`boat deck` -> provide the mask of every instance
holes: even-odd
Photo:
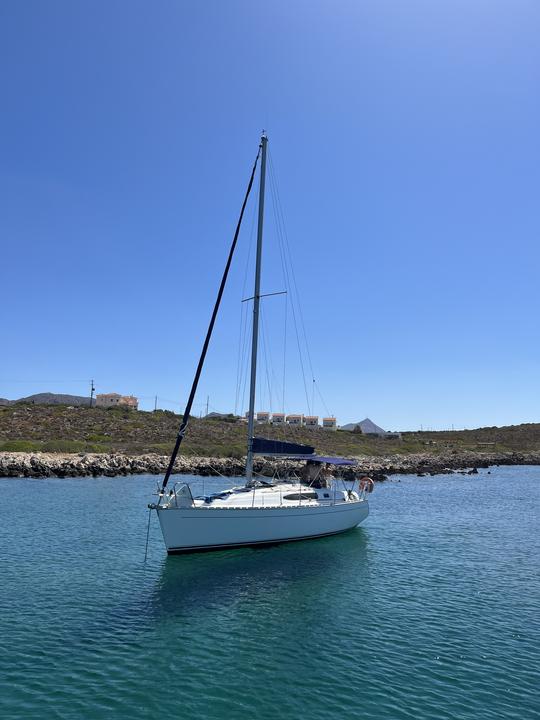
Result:
[[[304,485],[285,483],[269,486],[258,486],[253,488],[241,487],[234,487],[219,493],[191,497],[191,489],[188,496],[186,490],[190,485],[178,483],[162,505],[170,507],[184,507],[189,506],[198,508],[221,509],[244,508],[297,507],[315,507],[340,504],[350,502],[358,502],[361,498],[356,491],[344,489],[338,489],[335,485],[330,488],[311,488]]]

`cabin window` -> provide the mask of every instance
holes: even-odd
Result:
[[[329,493],[324,493],[323,496],[324,498],[328,498],[330,497]]]
[[[291,493],[283,496],[283,500],[299,500],[314,499],[318,499],[318,496],[316,492],[301,492],[299,493]]]

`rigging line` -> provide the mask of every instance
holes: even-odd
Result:
[[[241,390],[240,391],[241,395],[240,400],[241,412],[244,413],[245,403],[246,388],[249,371],[249,361],[248,356],[251,343],[252,329],[251,324],[247,324],[250,313],[248,306],[246,309],[246,317],[244,329],[244,344],[242,354]]]
[[[285,310],[284,329],[283,352],[283,368],[282,391],[282,413],[285,413],[285,393],[286,371],[286,354],[287,332],[287,323],[288,297],[289,296],[285,295]]]
[[[237,415],[238,398],[239,394],[240,376],[240,370],[241,372],[240,364],[241,360],[242,338],[243,316],[244,313],[243,306],[241,306],[240,321],[238,336],[237,363],[236,379],[235,398],[235,406],[234,414]]]
[[[243,307],[240,314],[240,322],[238,334],[237,362],[236,376],[235,399],[235,416],[237,413],[237,409],[239,389],[240,360],[241,356],[242,331],[243,319]]]
[[[248,316],[248,309],[241,305],[240,321],[241,323],[239,332],[238,355],[237,380],[235,399],[235,415],[240,398],[240,395],[243,378],[246,350],[246,340]]]
[[[149,535],[150,529],[150,522],[152,513],[150,509],[148,511],[148,519],[146,537],[145,549],[144,560],[143,562],[146,563],[148,552]]]
[[[285,241],[285,246],[290,259],[291,273],[293,280],[294,288],[297,296],[299,313],[308,360],[312,378],[314,378],[314,374],[309,345],[307,338],[307,334],[305,329],[305,325],[296,278],[288,237],[281,200],[280,201],[279,189],[271,155],[269,152],[269,163],[274,179],[277,205],[281,220],[283,229],[283,233]]]
[[[174,468],[174,464],[189,422],[189,417],[199,382],[211,337],[217,315],[225,287],[237,242],[245,210],[254,179],[257,165],[262,146],[262,141],[261,141],[253,167],[247,189],[241,209],[236,228],[232,244],[230,248],[225,269],[223,275],[207,332],[191,389],[173,450],[163,481],[160,493],[162,495]]]
[[[263,337],[263,341],[265,345],[268,360],[267,361],[267,372],[268,380],[271,409],[272,411],[274,396],[279,398],[279,394],[280,385],[275,372],[272,351],[272,345],[270,341],[271,337],[267,328],[267,323],[265,323],[263,314],[261,312],[261,320]],[[275,391],[272,390],[274,387]]]
[[[282,378],[281,411],[284,415],[282,424],[278,428],[278,438],[281,434],[284,440],[287,440],[287,427],[285,411],[286,370],[287,346],[287,330],[288,308],[288,292],[285,292],[285,299],[284,333],[283,342],[283,359]],[[284,264],[283,251],[278,228],[276,222],[276,232],[278,239],[278,245],[280,256],[284,284],[287,288],[287,281]]]
[[[262,343],[265,366],[265,373],[267,382],[269,398],[269,412],[272,413],[272,396],[271,383],[270,379],[268,357],[267,346],[267,342],[263,310],[262,312],[262,305],[260,314],[261,318],[261,327]]]
[[[263,373],[259,372],[256,379],[256,402],[261,410],[265,410],[264,385]],[[256,414],[257,410],[254,410],[255,415]]]
[[[272,162],[270,161],[269,165],[270,171],[270,182],[272,201],[275,216],[278,241],[282,258],[282,264],[287,288],[291,294],[291,307],[293,319],[293,323],[298,350],[304,389],[308,411],[310,413],[310,408],[309,395],[307,387],[305,370],[298,326],[296,315],[294,297],[291,284],[289,270],[289,266],[292,262],[289,255],[289,264],[287,261],[287,257],[285,253],[285,246],[276,205],[276,192],[275,181]]]
[[[295,306],[293,302],[291,302],[291,307],[293,319],[293,324],[298,352],[299,361],[301,370],[303,384],[307,407],[308,407],[308,412],[310,412],[309,407],[309,398],[306,379],[306,374],[304,365],[304,361],[298,328],[298,324],[296,316]]]
[[[172,404],[176,406],[182,406],[182,403],[181,403],[177,401],[173,401],[159,396],[159,400],[162,402],[169,404]]]
[[[240,330],[238,347],[237,370],[237,381],[235,399],[235,415],[237,412],[237,408],[239,397],[240,389],[242,381],[243,365],[244,357],[240,355],[242,343],[242,327],[244,308],[243,304],[241,305],[240,322]],[[253,245],[254,229],[255,227],[256,207],[254,203],[252,210],[251,227],[249,237],[248,250],[244,270],[244,274],[241,297],[245,296],[245,290],[247,285],[248,271]],[[247,313],[246,315],[246,324],[247,322]]]
[[[291,269],[291,274],[298,303],[298,309],[302,327],[304,340],[312,377],[315,376],[314,375],[309,346],[306,333],[301,301],[297,283],[295,270],[287,232],[283,209],[280,198],[277,180],[274,169],[272,164],[272,170],[274,174],[274,178],[276,197],[276,203],[281,223],[284,240],[285,251],[288,255]]]
[[[248,329],[249,309],[246,305],[246,309],[244,318],[243,341],[243,345],[241,361],[240,384],[240,392],[242,392],[241,400],[242,408],[244,405],[246,382],[249,368],[249,348],[251,337],[251,328]]]
[[[332,416],[332,414],[329,410],[324,398],[323,397],[319,388],[318,383],[315,383],[315,387],[317,392],[324,407],[328,417]]]
[[[284,335],[283,340],[283,369],[282,392],[282,412],[284,415],[284,420],[279,432],[281,433],[286,441],[288,434],[288,427],[285,418],[285,411],[286,379],[287,354],[288,309],[290,286],[287,275],[282,236],[276,211],[275,200],[273,188],[273,177],[271,172],[270,177],[270,184],[272,195],[272,200],[276,230],[276,234],[278,239],[278,248],[280,257],[283,281],[287,291],[285,295]]]
[[[280,198],[275,172],[271,155],[269,150],[269,162],[274,181],[278,207],[290,263],[291,269],[298,305],[304,341],[313,382],[313,389],[316,388],[318,394],[327,412],[329,412],[328,407],[316,382],[311,355],[309,341],[308,343],[307,335],[300,297],[296,280],[296,276],[286,229],[283,210]],[[312,393],[312,404],[314,405],[313,391]]]
[[[309,414],[311,412],[305,372],[303,354],[300,341],[300,336],[298,330],[298,323],[296,318],[295,301],[294,293],[292,293],[292,284],[290,278],[293,273],[292,258],[290,252],[287,257],[286,247],[284,239],[285,234],[284,219],[282,213],[280,217],[277,201],[278,197],[277,183],[272,161],[270,161],[271,185],[273,194],[272,198],[280,247],[280,252],[282,259],[282,265],[286,279],[287,284],[292,296],[291,301],[291,306],[302,374],[306,402]],[[298,304],[299,311],[301,311],[301,306],[299,294],[296,287],[296,301]],[[289,273],[289,266],[291,269]]]
[[[269,393],[269,403],[267,411],[271,412],[271,402],[270,383],[268,373],[268,363],[264,329],[263,312],[262,303],[260,309],[260,332],[261,346],[264,363],[264,378],[260,378],[259,388],[262,390],[264,387],[264,379],[266,379],[266,383]],[[262,404],[266,409],[263,395],[260,395]]]
[[[265,330],[267,333],[267,347],[268,347],[270,374],[272,382],[272,386],[274,390],[273,394],[278,407],[280,405],[279,401],[281,394],[282,396],[281,382],[278,378],[278,374],[275,368],[273,355],[272,351],[271,334]]]
[[[244,377],[242,395],[242,407],[245,408],[245,400],[247,385],[247,380],[249,374],[246,367],[246,371]],[[245,341],[246,353],[251,340],[252,330],[246,331],[246,337]]]
[[[246,286],[247,286],[248,273],[250,261],[254,243],[255,219],[257,215],[256,210],[256,204],[254,204],[252,211],[252,220],[250,229],[248,249],[248,253],[246,259],[244,270],[244,277],[243,281],[241,297],[245,295]]]

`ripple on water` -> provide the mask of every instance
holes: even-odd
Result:
[[[149,718],[167,716],[189,718],[306,718],[439,719],[538,718],[540,615],[537,528],[540,470],[536,468],[503,468],[471,478],[450,476],[430,479],[407,478],[378,487],[371,500],[372,512],[364,527],[339,537],[260,549],[166,558],[157,526],[152,527],[148,564],[142,564],[146,526],[145,504],[155,482],[151,477],[68,480],[3,480],[0,531],[3,571],[0,593],[0,711],[2,718]],[[19,508],[18,497],[35,499]]]

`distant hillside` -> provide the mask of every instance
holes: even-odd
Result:
[[[167,454],[171,451],[180,423],[180,416],[168,411],[145,412],[116,407],[108,409],[75,405],[70,401],[70,405],[12,404],[0,407],[0,451],[97,452],[121,452],[133,455],[147,453]],[[474,430],[438,432],[405,432],[400,439],[377,438],[347,431],[330,431],[319,428],[281,428],[264,425],[257,427],[257,434],[263,437],[288,440],[314,445],[320,453],[356,457],[368,455],[385,457],[422,452],[436,454],[465,450],[504,452],[540,451],[540,423],[499,428],[493,427]],[[221,457],[243,457],[246,451],[246,423],[232,418],[216,419],[200,419],[192,418],[182,448],[182,454]]]
[[[20,403],[47,405],[62,405],[79,406],[84,405],[89,406],[90,401],[89,397],[78,396],[66,394],[48,393],[41,393],[14,400],[8,400],[0,397],[0,405],[12,405]],[[92,403],[95,404],[95,398]]]

